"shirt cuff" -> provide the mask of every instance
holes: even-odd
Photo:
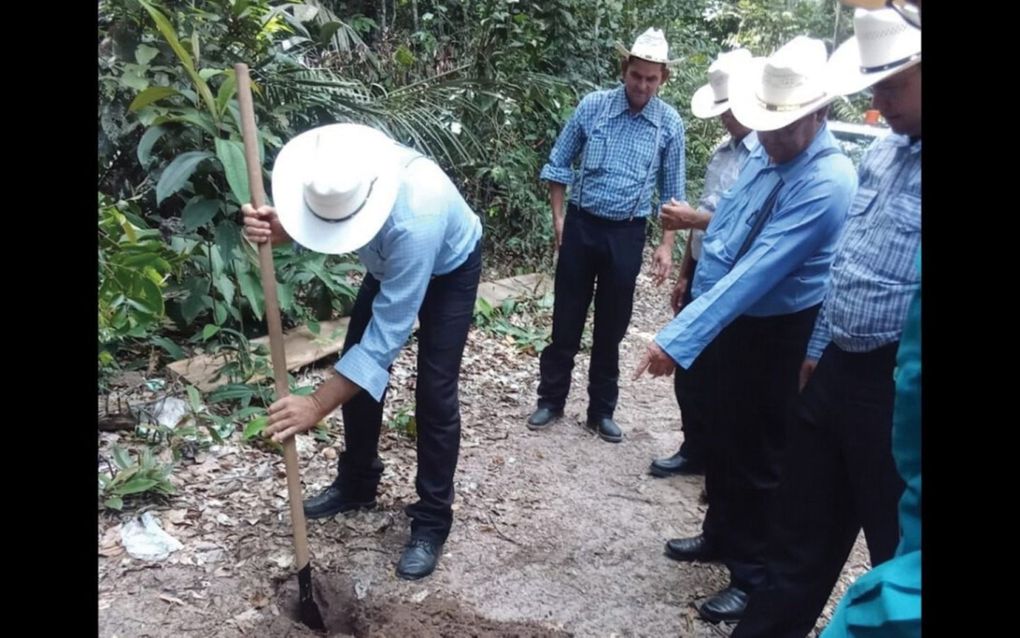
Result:
[[[360,344],[356,344],[347,352],[335,366],[336,371],[344,376],[370,394],[375,400],[380,402],[388,384],[389,374],[388,370],[380,366],[366,351]]]
[[[819,334],[817,335],[813,335],[809,342],[806,354],[806,358],[816,361],[820,359],[824,350],[830,341],[824,335]]]
[[[547,181],[551,181],[567,185],[572,184],[573,176],[573,170],[569,168],[556,167],[551,164],[545,164],[542,169],[540,175],[540,179]]]

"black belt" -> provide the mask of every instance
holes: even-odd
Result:
[[[600,224],[616,226],[641,226],[646,225],[647,217],[636,217],[632,219],[611,219],[597,215],[586,209],[578,206],[570,201],[567,208],[568,213],[580,214],[584,219]]]

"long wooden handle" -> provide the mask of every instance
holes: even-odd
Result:
[[[265,311],[269,333],[271,354],[277,398],[283,398],[289,394],[288,377],[271,242],[267,241],[259,245],[261,280],[265,301]],[[252,204],[256,209],[264,205],[265,198],[249,72],[247,64],[237,63],[235,69],[245,154]],[[304,568],[309,563],[309,555],[299,467],[295,440],[293,436],[283,443],[297,570]]]

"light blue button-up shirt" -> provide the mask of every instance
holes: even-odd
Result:
[[[824,149],[840,147],[824,124],[806,150],[782,165],[773,164],[761,146],[748,159],[735,185],[722,195],[705,235],[702,255],[693,283],[694,300],[657,334],[655,342],[681,366],[687,369],[702,351],[730,323],[740,315],[773,316],[793,313],[820,303],[824,297],[835,246],[857,187],[857,177],[851,160],[841,153],[815,159]],[[772,214],[745,255],[735,264],[734,259],[772,189],[781,179],[783,183]]]
[[[817,360],[830,341],[847,352],[869,352],[899,339],[911,297],[919,285],[920,275],[914,264],[921,238],[921,139],[911,142],[907,136],[891,134],[874,142],[861,162],[859,188],[850,210],[832,267],[830,288],[818,318],[807,352],[809,358]]]
[[[617,220],[658,214],[658,208],[652,209],[650,197],[657,186],[660,201],[668,202],[670,198],[685,200],[685,144],[683,123],[677,111],[657,97],[653,97],[639,113],[631,115],[624,85],[614,89],[593,92],[584,97],[560,134],[540,175],[541,179],[570,185],[569,201],[597,216]],[[576,177],[571,164],[581,154],[581,169]]]
[[[449,178],[431,159],[418,158],[403,168],[400,188],[390,215],[380,230],[357,254],[367,270],[380,282],[380,289],[372,304],[372,316],[359,343],[352,347],[337,363],[336,370],[370,394],[377,401],[381,400],[389,379],[389,368],[408,339],[432,277],[447,274],[463,264],[474,250],[482,234],[481,223]]]

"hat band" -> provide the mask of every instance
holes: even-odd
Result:
[[[666,64],[668,60],[664,58],[661,58],[650,53],[648,54],[642,54],[631,51],[629,53],[629,57],[634,57],[639,59],[656,63]]]
[[[918,60],[921,58],[920,52],[919,52],[884,65],[869,67],[860,66],[860,71],[865,74],[881,72],[887,70]]]
[[[755,97],[760,107],[771,112],[786,112],[795,111],[810,105],[815,102],[824,98],[828,95],[824,91],[820,95],[808,101],[796,104],[771,104],[766,102],[755,93]]]
[[[370,183],[369,189],[360,205],[351,213],[343,218],[337,219],[324,217],[316,213],[312,207],[308,202],[306,197],[305,201],[306,205],[314,217],[328,223],[338,223],[347,221],[351,219],[365,207],[371,195],[375,183],[378,177],[374,177]]]

